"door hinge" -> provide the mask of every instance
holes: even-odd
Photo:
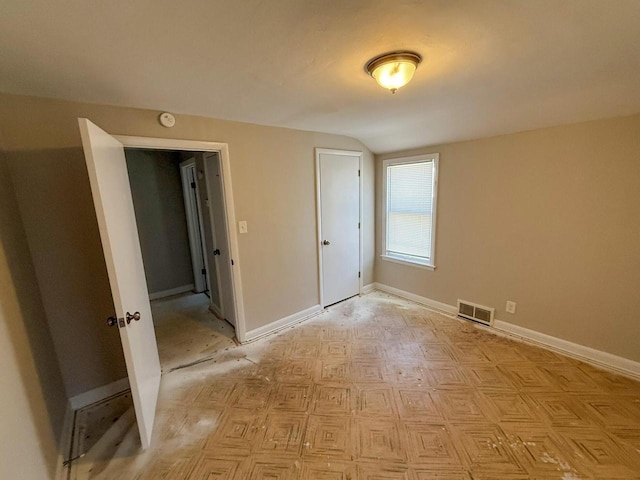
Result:
[[[234,263],[234,261],[232,258],[231,260],[231,264],[233,267]]]
[[[358,175],[360,178],[361,174],[361,172],[359,169],[358,171]]]
[[[362,228],[361,227],[361,223],[359,221],[358,223],[358,229]]]
[[[195,189],[196,188],[196,184],[195,182],[191,182],[191,188]]]
[[[358,273],[358,278],[361,278],[361,272]]]
[[[207,268],[203,268],[201,271],[202,276],[203,275],[206,275],[207,270],[205,269]]]

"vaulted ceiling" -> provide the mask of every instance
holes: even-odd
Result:
[[[0,5],[0,91],[116,105],[139,107],[247,122],[342,134],[356,137],[377,153],[625,114],[640,112],[640,0],[133,0],[128,2],[81,0],[4,0]],[[425,57],[412,82],[393,96],[378,86],[364,71],[364,64],[374,55],[397,49],[413,49]]]

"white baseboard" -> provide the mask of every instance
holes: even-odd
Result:
[[[171,289],[153,293],[149,294],[149,300],[155,300],[187,292],[194,290],[194,284],[185,285]]]
[[[640,362],[638,362],[605,352],[532,330],[507,322],[495,319],[493,328],[508,335],[548,349],[617,373],[640,380]]]
[[[111,383],[94,389],[75,396],[70,399],[70,406],[72,410],[76,410],[92,404],[116,394],[128,389],[129,389],[129,378],[123,378]]]
[[[415,302],[443,312],[449,314],[456,315],[457,311],[456,307],[421,296],[383,284],[377,282],[373,284],[375,289],[384,292],[403,298],[410,300]]]
[[[621,374],[634,379],[640,380],[640,363],[629,359],[578,344],[546,334],[529,329],[507,322],[495,319],[492,327],[479,326],[487,331],[503,335],[522,341],[574,358],[601,368]],[[442,312],[455,316],[457,312],[456,307],[379,283],[374,283],[375,289],[418,303]]]
[[[362,294],[365,295],[375,290],[375,283],[371,283],[362,287]]]
[[[294,324],[299,323],[312,317],[317,315],[323,311],[323,308],[319,305],[315,305],[311,307],[258,328],[246,332],[244,343],[256,340],[267,335],[272,334]]]

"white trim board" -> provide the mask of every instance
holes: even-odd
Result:
[[[149,294],[149,300],[155,300],[175,295],[194,290],[194,284],[185,285],[171,289],[157,292]]]
[[[640,362],[635,361],[555,337],[507,322],[495,319],[493,327],[484,326],[473,323],[476,327],[492,333],[509,337],[516,340],[535,345],[610,371],[627,376],[636,380],[640,380]],[[376,290],[394,295],[398,297],[413,301],[449,315],[456,317],[457,311],[456,307],[376,282],[372,284]]]
[[[129,389],[130,388],[128,376],[106,385],[104,385],[75,396],[70,399],[69,403],[72,410],[77,410]]]
[[[318,304],[306,309],[270,323],[261,327],[246,332],[245,340],[241,342],[244,343],[254,341],[266,336],[277,332],[295,324],[305,321],[323,312],[325,310]]]

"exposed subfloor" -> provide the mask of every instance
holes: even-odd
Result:
[[[164,374],[176,368],[195,363],[211,357],[221,350],[235,345],[233,338],[235,334],[233,327],[228,323],[215,317],[209,310],[209,298],[204,294],[187,293],[152,301],[151,304],[161,366]]]
[[[99,465],[97,479],[238,479],[389,480],[464,479],[515,479],[640,478],[640,383],[595,368],[542,349],[500,337],[474,325],[378,292],[339,304],[314,319],[260,341],[223,351],[213,360],[163,375],[152,447],[145,452],[122,450],[107,465]]]
[[[87,406],[76,411],[74,417],[70,450],[67,459],[72,459],[69,475],[64,478],[74,479],[78,478],[76,467],[82,456],[92,449],[103,436],[133,405],[133,401],[128,390],[119,394],[114,395],[106,399]],[[104,459],[109,459],[108,452]]]

